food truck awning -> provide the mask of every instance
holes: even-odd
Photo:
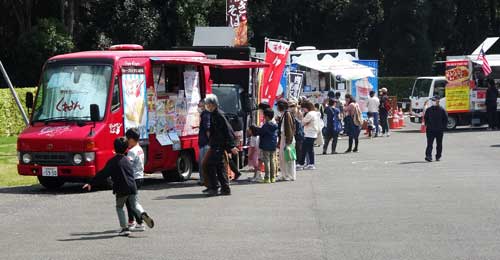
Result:
[[[207,66],[222,69],[241,69],[260,68],[264,68],[269,66],[269,64],[265,63],[254,62],[238,60],[222,59],[211,59],[196,57],[179,58],[169,57],[153,57],[149,59],[153,62],[161,62],[173,64],[197,65]]]
[[[365,65],[359,64],[347,59],[336,59],[330,56],[331,55],[326,55],[322,60],[318,60],[316,55],[302,55],[293,62],[299,65],[306,67],[325,73],[330,73],[334,75],[339,76],[346,80],[354,80],[369,77],[374,77],[375,75],[373,69]]]

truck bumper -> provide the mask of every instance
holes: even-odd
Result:
[[[66,178],[77,178],[82,179],[91,178],[95,176],[95,165],[77,166],[50,166],[32,165],[18,164],[17,167],[19,175],[34,176],[42,176],[42,167],[57,167],[57,177]]]

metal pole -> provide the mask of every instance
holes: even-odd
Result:
[[[22,115],[26,126],[30,125],[29,124],[29,120],[22,106],[15,90],[6,71],[5,70],[3,65],[1,61],[0,62],[0,69],[9,87],[19,109]]]

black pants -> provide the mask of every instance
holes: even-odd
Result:
[[[382,134],[390,133],[389,132],[388,115],[389,114],[381,113],[380,113],[380,124],[382,128]]]
[[[426,158],[432,159],[432,153],[434,140],[436,140],[436,159],[440,159],[442,155],[442,147],[443,135],[444,135],[443,131],[427,131],[426,133],[427,139]]]
[[[142,224],[142,220],[141,216],[137,216],[133,210],[132,211],[131,206],[128,200],[127,199],[125,206],[126,204],[126,206],[128,217],[129,222],[131,222],[135,219],[138,224]],[[138,190],[143,185],[144,179],[140,178],[142,179],[135,179],[136,185]]]
[[[229,182],[225,162],[225,151],[221,149],[216,149],[210,148],[209,157],[207,161],[208,179],[209,189],[216,191],[219,187],[220,182],[220,187],[222,192],[230,192]]]
[[[496,128],[497,126],[497,106],[495,105],[487,105],[487,117],[489,128]]]
[[[331,151],[333,154],[336,150],[339,133],[334,131],[328,131],[327,135],[325,137],[323,149],[323,152],[326,153],[330,140],[332,140],[332,146]]]
[[[308,159],[308,163],[311,165],[314,165],[315,161],[314,154],[314,143],[316,139],[314,138],[310,138],[306,137],[303,142],[302,145],[302,153],[299,162],[300,165],[305,165],[306,159],[306,155]]]
[[[295,146],[296,152],[296,158],[300,160],[297,161],[301,162],[300,161],[302,157],[302,152],[303,140],[296,140]]]

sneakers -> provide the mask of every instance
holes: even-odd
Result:
[[[133,219],[132,221],[129,221],[127,226],[129,227],[127,228],[131,228],[135,227],[136,223]]]
[[[136,224],[131,230],[131,231],[136,232],[141,232],[145,231],[145,225],[143,224]]]
[[[432,158],[427,157],[424,159],[428,162],[432,162]]]
[[[231,190],[229,189],[227,190],[221,190],[220,195],[225,196],[230,196],[231,194]]]
[[[259,182],[263,183],[271,183],[271,180],[268,178],[265,178]]]
[[[205,189],[201,192],[204,194],[206,194],[211,190],[207,188],[208,189]]]
[[[349,149],[344,152],[345,153],[351,153],[352,151],[353,150]]]
[[[357,153],[358,151],[358,149],[356,148],[351,152]]]
[[[436,161],[440,161],[440,157],[436,157]]]
[[[118,236],[122,236],[126,237],[130,235],[131,233],[129,229],[130,228],[122,228],[122,229],[118,234]]]
[[[315,165],[308,165],[303,168],[306,170],[316,170],[316,169]]]
[[[388,133],[387,132],[386,137],[390,137],[390,134]]]
[[[213,197],[218,195],[218,191],[217,190],[209,189],[205,194],[209,197]]]
[[[276,179],[275,178],[271,178],[270,181],[271,183],[275,183],[276,181]]]
[[[154,226],[154,222],[152,218],[145,212],[144,211],[141,215],[142,220],[144,221],[149,228],[153,228]]]
[[[304,166],[299,164],[296,165],[296,170],[299,171],[303,170]]]

